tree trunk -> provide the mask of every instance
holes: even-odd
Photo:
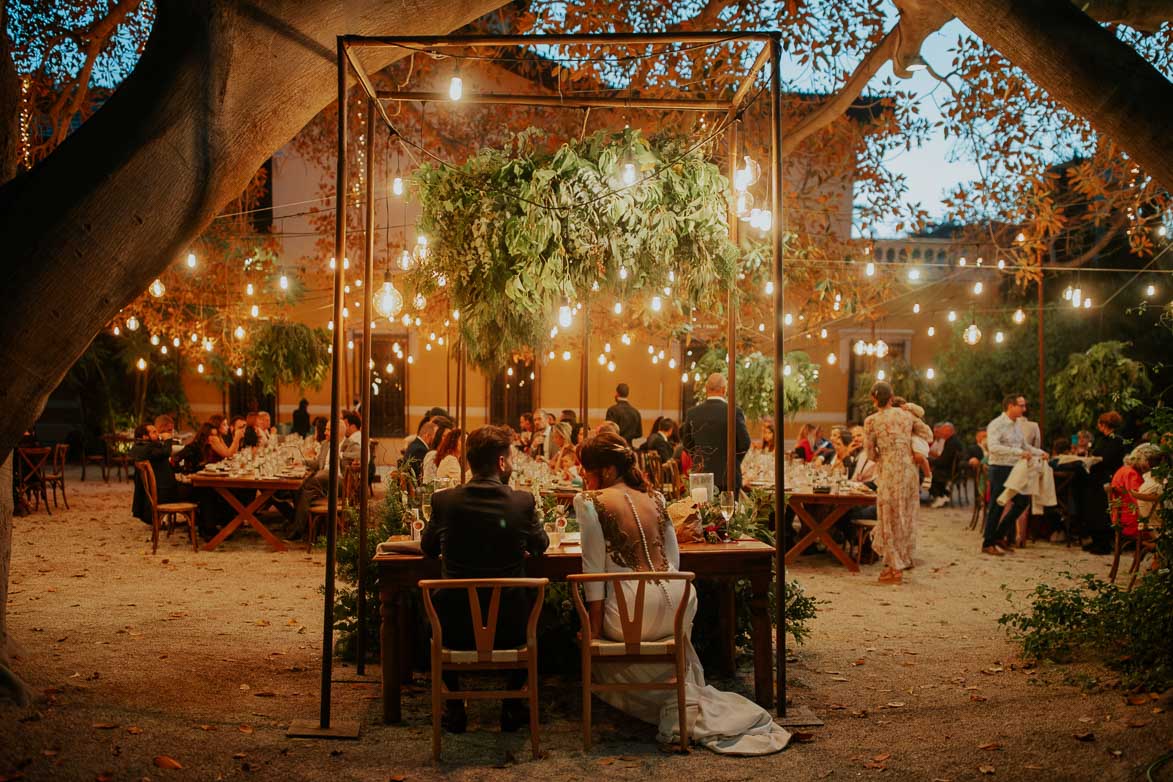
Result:
[[[11,669],[11,649],[7,632],[6,613],[8,594],[8,575],[11,551],[13,510],[12,473],[14,468],[11,450],[0,467],[0,700],[12,701],[20,705],[26,705],[29,700],[29,692],[25,684]]]
[[[104,106],[35,169],[0,186],[0,276],[5,286],[5,306],[0,309],[0,364],[6,371],[0,388],[0,453],[9,454],[23,431],[36,420],[48,396],[98,331],[185,250],[224,205],[241,192],[261,163],[336,99],[336,36],[342,34],[439,34],[459,27],[503,4],[503,0],[410,0],[394,4],[376,0],[240,0],[159,2],[157,19],[139,64]],[[11,545],[11,491],[5,478],[0,508],[0,642],[7,639],[4,610]],[[6,49],[0,51],[0,143],[10,138],[4,77],[13,73]],[[24,698],[24,686],[10,674],[0,650],[0,694]],[[371,71],[400,56],[388,49],[364,51],[359,58]]]
[[[1149,62],[1073,4],[1048,0],[941,0],[943,4],[984,41],[993,46],[1047,92],[1074,113],[1087,119],[1097,130],[1120,145],[1149,175],[1166,188],[1173,191],[1173,159],[1168,141],[1169,128],[1173,126],[1173,85]]]

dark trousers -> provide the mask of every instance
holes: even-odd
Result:
[[[990,547],[1000,540],[1012,540],[1016,519],[1029,507],[1031,499],[1029,495],[1016,494],[1006,506],[998,506],[997,499],[1002,492],[1012,469],[1008,466],[990,465],[988,469],[989,489],[989,502],[984,530],[983,547]]]
[[[934,472],[932,475],[931,484],[929,492],[931,497],[935,498],[948,495],[947,484],[950,476],[943,474]]]
[[[443,630],[443,646],[452,649],[476,649],[467,592],[463,590],[449,589],[435,593],[433,599]],[[493,648],[508,648],[526,644],[526,626],[532,603],[529,592],[523,589],[502,589],[501,600]],[[506,688],[514,690],[525,687],[528,672],[524,669],[505,670]],[[442,678],[446,687],[454,691],[460,689],[459,674],[452,671],[445,671]],[[478,594],[483,617],[487,617],[491,593],[490,589],[481,589]],[[525,705],[522,699],[509,699],[505,702],[513,709]]]

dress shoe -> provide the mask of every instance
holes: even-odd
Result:
[[[936,509],[944,507],[948,503],[948,499],[944,496],[939,496],[932,501],[930,507]]]
[[[981,549],[981,553],[996,556],[1002,556],[1005,552],[996,546],[992,545],[993,546],[987,546]]]
[[[524,701],[510,699],[502,702],[500,718],[500,724],[502,732],[515,732],[528,723],[529,718],[528,709]]]
[[[443,714],[441,718],[441,725],[447,732],[455,734],[462,734],[466,732],[467,726],[467,714],[463,701],[448,701],[445,705]]]

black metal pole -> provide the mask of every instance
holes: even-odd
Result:
[[[785,419],[785,406],[783,377],[784,345],[783,252],[784,230],[783,225],[782,172],[781,64],[780,60],[781,48],[780,34],[772,32],[770,42],[771,150],[770,175],[772,223],[771,230],[774,289],[775,342],[774,346],[775,374],[774,414],[776,430],[781,432]],[[775,476],[776,578],[775,585],[777,640],[776,672],[777,676],[777,714],[786,717],[786,623],[785,616],[786,594],[785,551],[785,480],[783,450],[775,448]]]
[[[725,469],[727,490],[735,493],[739,491],[740,486],[735,485],[736,465],[736,394],[737,330],[737,269],[735,269],[729,287],[727,302],[727,373],[728,377],[727,400],[727,455]],[[736,174],[738,151],[738,121],[730,124],[728,134],[729,175],[731,187]],[[736,209],[736,192],[734,188],[731,192],[733,198],[729,212],[729,229],[731,242],[737,247],[739,227]]]
[[[340,37],[337,47],[338,63],[338,145],[335,206],[335,259],[333,301],[333,317],[334,321],[332,358],[328,501],[326,566],[324,581],[325,590],[323,620],[320,726],[323,730],[330,727],[332,665],[333,606],[335,594],[335,521],[338,509],[339,449],[340,434],[339,429],[345,346],[343,340],[344,325],[342,321],[344,274],[346,251],[347,136],[346,92],[348,84],[344,46]]]
[[[374,280],[374,242],[375,230],[373,170],[375,117],[374,101],[368,99],[365,134],[365,240],[365,255],[363,309],[363,334],[362,363],[359,374],[362,381],[361,405],[362,413],[360,469],[358,568],[358,585],[357,610],[359,631],[356,639],[357,675],[365,675],[365,635],[366,601],[368,505],[368,479],[370,464],[370,414],[372,346],[371,320],[374,316],[372,304]]]

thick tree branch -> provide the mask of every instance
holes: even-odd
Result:
[[[1092,18],[1104,23],[1123,24],[1146,33],[1155,33],[1162,23],[1173,20],[1173,1],[1169,0],[1074,0],[1074,4]]]
[[[1073,5],[1042,0],[942,0],[942,4],[1058,101],[1074,113],[1086,118],[1097,130],[1116,142],[1149,174],[1164,187],[1173,190],[1173,156],[1167,143],[1168,129],[1173,126],[1173,85],[1137,52]]]
[[[902,22],[892,28],[862,60],[846,81],[841,89],[804,117],[793,128],[788,128],[784,136],[781,154],[785,156],[792,154],[803,141],[842,116],[862,92],[866,85],[880,68],[894,55],[900,38],[899,28]]]

